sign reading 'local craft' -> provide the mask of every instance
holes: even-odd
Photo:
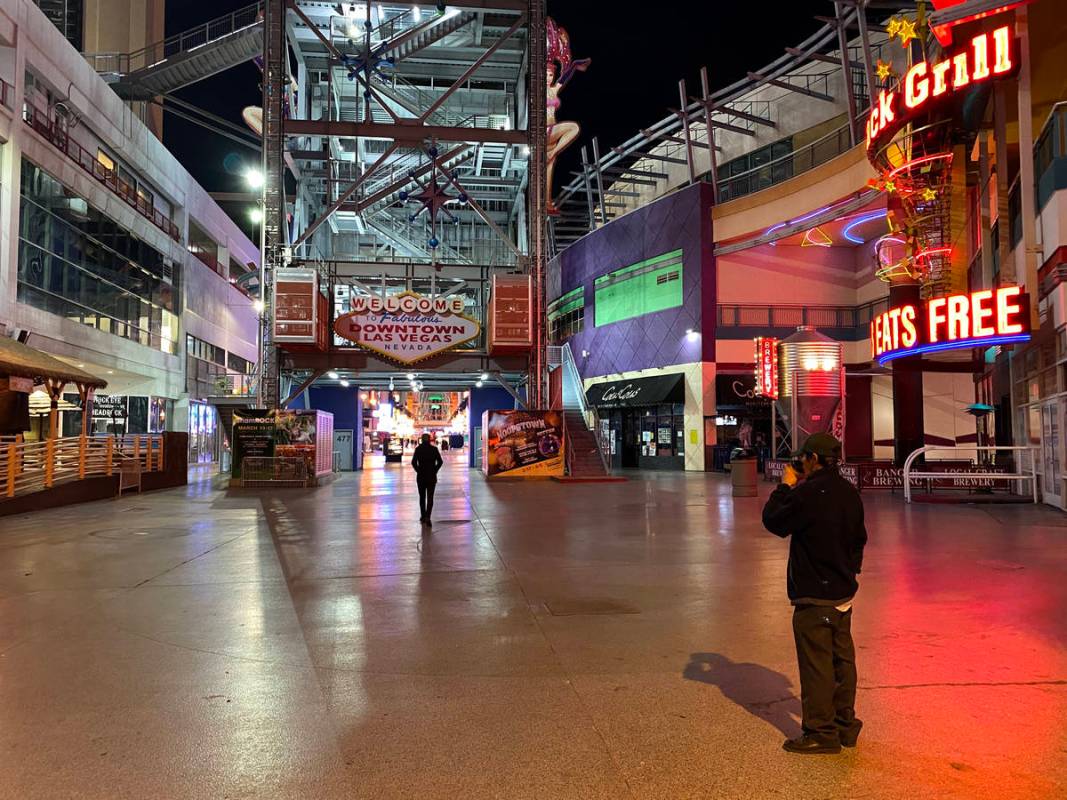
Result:
[[[872,355],[883,365],[896,358],[932,352],[1026,342],[1030,339],[1030,318],[1028,298],[1018,286],[1004,286],[996,289],[929,299],[923,304],[907,304],[893,307],[871,320]]]
[[[463,314],[464,302],[462,297],[430,298],[410,292],[384,297],[374,295],[353,297],[350,311],[335,319],[334,330],[338,335],[353,342],[360,347],[397,362],[409,364],[455,348],[478,337],[481,331],[478,321]]]

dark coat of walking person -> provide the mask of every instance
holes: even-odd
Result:
[[[787,574],[787,594],[793,606],[793,627],[801,685],[802,736],[785,741],[783,748],[794,753],[837,753],[856,744],[862,723],[854,714],[857,679],[855,650],[851,633],[852,610],[867,537],[862,501],[856,488],[838,472],[841,444],[835,437],[824,433],[810,435],[795,458],[799,459],[799,470],[787,465],[781,483],[766,502],[762,517],[764,526],[774,535],[790,538]]]
[[[430,518],[433,510],[434,496],[437,480],[437,474],[443,464],[443,460],[437,447],[431,444],[431,437],[427,434],[423,434],[420,444],[415,448],[411,463],[416,472],[421,514],[420,521],[430,524]]]

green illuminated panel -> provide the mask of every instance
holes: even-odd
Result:
[[[597,278],[595,282],[595,326],[601,326],[683,305],[682,270],[683,251],[679,249],[638,263]]]
[[[548,320],[552,320],[558,317],[584,307],[584,287],[580,287],[566,294],[549,304],[547,311]]]

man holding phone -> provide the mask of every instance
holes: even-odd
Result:
[[[801,685],[803,735],[782,744],[786,751],[804,754],[839,753],[842,746],[854,747],[862,725],[854,710],[857,680],[854,645],[851,634],[852,606],[867,538],[862,501],[856,488],[839,474],[838,464],[841,456],[841,443],[829,433],[811,434],[783,474],[783,482],[774,490],[763,509],[763,525],[773,534],[790,540],[787,580],[787,593],[794,608],[793,627]]]

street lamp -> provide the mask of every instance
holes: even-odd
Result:
[[[249,218],[251,222],[255,225],[260,224],[263,220],[263,213],[261,208],[257,207],[251,209],[249,213]]]
[[[265,180],[263,172],[259,168],[252,167],[245,171],[244,177],[248,187],[254,190],[260,189],[264,186]]]

